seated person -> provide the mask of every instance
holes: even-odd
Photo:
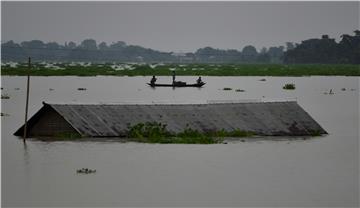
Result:
[[[155,84],[155,83],[157,79],[157,78],[154,77],[156,76],[153,76],[150,82],[151,84]]]
[[[200,76],[197,80],[197,84],[201,84],[202,82],[201,78]]]

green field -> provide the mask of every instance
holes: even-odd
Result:
[[[175,70],[177,75],[202,76],[314,76],[318,75],[325,76],[360,76],[360,65],[339,65],[317,64],[299,64],[295,65],[275,64],[152,64],[97,64],[82,65],[68,64],[54,64],[50,67],[43,64],[33,64],[30,71],[30,75],[35,76],[95,76],[99,75],[122,76],[148,76],[152,75],[163,76],[168,76],[172,74],[171,71]],[[9,64],[2,64],[1,71],[1,75],[20,76],[26,75],[29,71],[26,63],[13,66]]]

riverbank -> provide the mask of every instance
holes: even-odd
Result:
[[[171,75],[171,71],[176,71],[177,76],[263,76],[360,76],[360,65],[303,64],[290,65],[280,64],[135,64],[137,63],[129,64],[122,63],[116,64],[106,63],[108,64],[60,63],[45,64],[43,63],[34,63],[30,71],[30,76],[95,76],[99,75],[108,76],[148,76],[152,75],[159,76],[167,76]],[[18,76],[26,76],[29,72],[28,67],[26,63],[19,63],[17,64],[2,64],[1,71],[1,75]]]

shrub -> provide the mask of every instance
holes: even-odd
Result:
[[[283,89],[290,90],[294,90],[295,88],[295,84],[291,83],[287,83],[289,84],[285,84],[283,87]]]
[[[7,94],[3,94],[2,96],[1,94],[1,99],[10,99],[10,96]]]
[[[132,126],[128,124],[128,128],[127,137],[137,142],[154,143],[171,143],[194,144],[210,144],[219,143],[223,141],[223,137],[249,137],[254,135],[253,133],[245,131],[240,130],[236,130],[228,132],[223,129],[219,131],[204,133],[198,131],[187,127],[184,131],[177,133],[172,133],[167,130],[165,125],[160,123],[154,122],[147,122],[145,123],[139,123]]]

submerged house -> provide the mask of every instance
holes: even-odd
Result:
[[[83,137],[121,137],[126,136],[129,126],[147,122],[159,122],[167,125],[167,130],[174,133],[183,132],[187,127],[200,132],[211,132],[223,130],[227,131],[240,130],[253,132],[258,135],[271,136],[302,136],[327,133],[316,121],[295,102],[273,102],[239,103],[201,104],[135,104],[131,105],[117,104],[51,104],[43,103],[43,107],[28,120],[27,134],[31,137],[53,137],[60,134],[69,133],[75,133],[79,134]],[[24,125],[14,133],[18,136],[22,136],[24,131]]]

